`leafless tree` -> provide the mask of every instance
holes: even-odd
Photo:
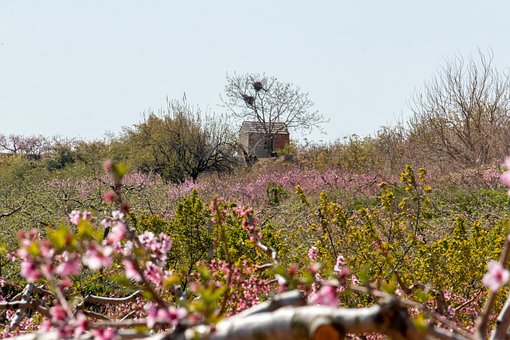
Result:
[[[6,135],[0,134],[0,153],[8,153],[17,155],[22,154],[39,159],[42,155],[42,154],[50,150],[51,146],[49,142],[45,137],[41,136],[26,136],[10,134],[11,135]]]
[[[317,110],[312,110],[313,102],[308,98],[308,94],[301,91],[299,87],[279,80],[275,77],[269,77],[262,74],[251,74],[239,75],[227,76],[227,84],[225,88],[225,97],[221,99],[226,107],[237,119],[260,122],[268,139],[273,137],[286,127],[292,130],[308,130],[319,127],[320,124],[325,122],[324,117]]]
[[[509,152],[510,140],[510,118],[509,114],[510,102],[510,85],[508,74],[502,74],[494,68],[492,54],[485,54],[479,51],[478,58],[470,58],[466,60],[459,56],[452,60],[447,61],[445,65],[432,80],[424,86],[424,91],[413,98],[411,106],[414,115],[410,122],[410,141],[422,144],[422,149],[429,159],[463,166],[482,165],[494,160],[500,159]]]

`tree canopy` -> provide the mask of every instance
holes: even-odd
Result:
[[[232,170],[237,161],[234,149],[234,138],[229,126],[219,119],[215,119],[211,116],[204,115],[197,109],[192,108],[185,100],[169,103],[166,111],[160,114],[150,113],[143,122],[128,130],[125,136],[125,141],[130,147],[129,156],[131,165],[145,172],[152,172],[160,174],[167,180],[174,182],[182,182],[189,178],[196,180],[201,173],[208,172],[222,172]]]

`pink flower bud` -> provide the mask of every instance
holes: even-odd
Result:
[[[103,200],[107,202],[113,202],[117,199],[117,195],[112,191],[108,191],[103,194]]]

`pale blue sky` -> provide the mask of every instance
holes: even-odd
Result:
[[[166,107],[166,98],[180,98],[184,91],[192,104],[218,112],[226,73],[265,73],[299,86],[310,95],[317,109],[331,120],[324,126],[327,136],[314,133],[307,137],[313,140],[332,140],[354,133],[363,135],[375,132],[381,126],[409,116],[408,103],[412,93],[430,79],[447,58],[460,54],[467,56],[476,54],[478,49],[492,49],[497,67],[505,73],[510,65],[510,1],[470,1],[466,0],[402,1],[234,1],[218,0],[212,1],[54,0],[0,0],[0,133],[58,135],[91,139],[104,136],[106,131],[119,132],[122,126],[129,126],[140,121],[144,111]]]

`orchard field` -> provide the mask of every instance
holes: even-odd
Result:
[[[510,81],[492,68],[491,59],[480,54],[480,60],[448,64],[414,101],[412,118],[407,123],[380,129],[374,136],[362,137],[355,135],[327,144],[292,141],[279,151],[271,147],[278,126],[309,128],[325,122],[306,95],[294,86],[260,75],[233,76],[227,79],[225,107],[244,119],[261,121],[271,157],[257,159],[243,147],[226,116],[209,117],[183,101],[169,103],[168,110],[147,115],[141,123],[123,129],[119,135],[95,141],[0,134],[0,336],[24,339],[80,338],[85,339],[382,339],[507,339],[510,327],[509,272],[506,268],[510,251],[509,223],[510,149]]]
[[[31,159],[25,155],[6,155],[1,158],[1,295],[2,301],[0,318],[4,337],[56,328],[60,337],[91,335],[101,339],[156,333],[192,337],[215,333],[215,329],[197,327],[224,323],[263,302],[276,301],[287,292],[300,292],[283,302],[296,310],[317,304],[327,306],[326,312],[333,316],[337,307],[359,309],[361,321],[368,306],[381,306],[382,324],[369,319],[355,323],[339,318],[309,336],[318,338],[345,333],[364,337],[373,331],[395,337],[421,337],[442,327],[446,337],[467,337],[476,330],[477,321],[483,315],[491,328],[508,292],[504,287],[486,317],[484,308],[491,291],[482,283],[488,262],[497,260],[505,247],[508,231],[508,196],[500,178],[506,167],[497,164],[444,172],[432,165],[429,171],[421,167],[403,166],[400,172],[361,170],[367,150],[355,149],[353,140],[342,145],[342,158],[333,157],[340,145],[325,147],[312,146],[286,150],[281,157],[262,159],[250,166],[241,166],[232,174],[206,174],[195,182],[171,183],[154,174],[128,170],[123,163],[99,162],[99,157],[108,156],[108,149],[79,154],[84,147],[73,149],[75,160],[56,170],[48,166],[55,156]],[[402,317],[383,310],[395,297]],[[269,305],[249,318],[280,308]],[[291,327],[282,320],[278,327]],[[323,312],[314,310],[305,315]]]

